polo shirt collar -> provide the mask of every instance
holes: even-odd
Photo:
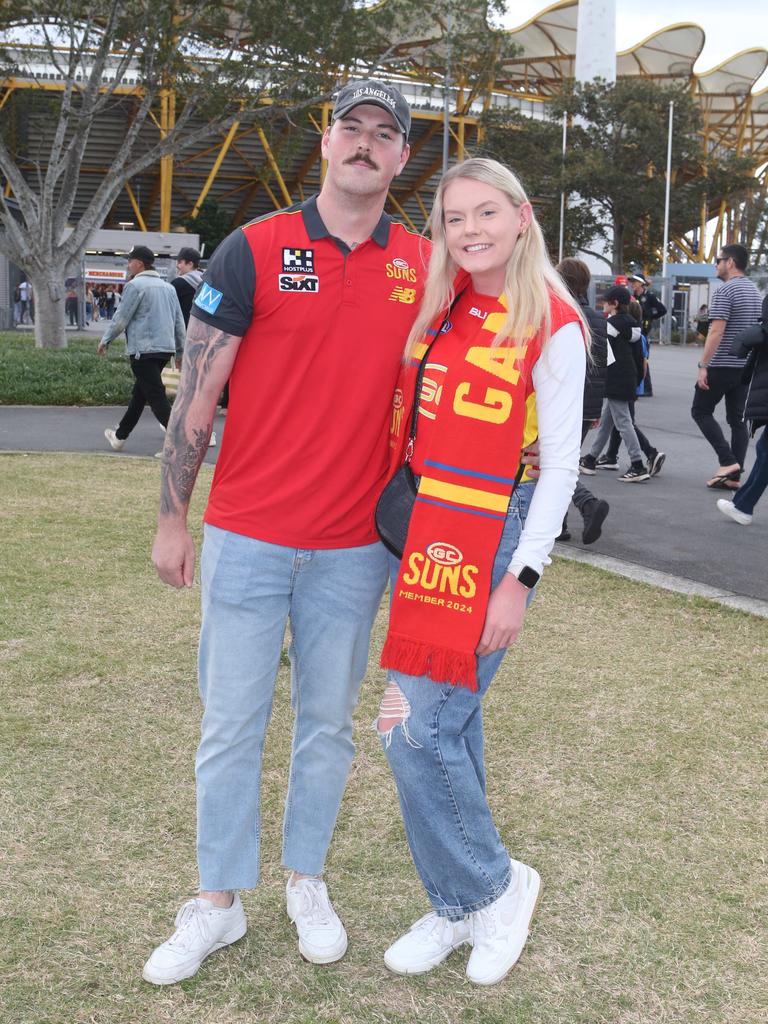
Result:
[[[320,239],[332,237],[321,218],[317,205],[317,196],[312,196],[301,204],[301,208],[304,224],[310,240],[315,241]],[[382,249],[386,249],[388,244],[391,220],[389,216],[382,212],[381,216],[371,235],[372,240]]]

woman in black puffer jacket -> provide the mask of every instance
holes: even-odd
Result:
[[[591,450],[580,461],[581,471],[589,475],[596,473],[596,460],[608,442],[613,426],[617,428],[624,442],[631,461],[630,467],[619,479],[629,482],[640,482],[648,479],[650,474],[642,459],[642,451],[630,416],[629,403],[634,400],[637,386],[643,375],[642,352],[638,343],[632,341],[633,329],[640,325],[629,314],[630,292],[622,286],[613,286],[603,296],[604,310],[608,319],[608,341],[614,360],[607,368],[605,397],[601,417],[601,423]]]
[[[735,339],[732,353],[742,358],[749,357],[744,371],[748,387],[743,419],[750,422],[752,436],[762,427],[763,431],[755,446],[756,460],[748,477],[735,493],[732,501],[720,498],[716,504],[722,513],[742,525],[751,523],[754,507],[768,486],[768,296],[763,300],[761,325],[749,328]]]

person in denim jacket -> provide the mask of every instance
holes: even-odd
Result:
[[[176,292],[154,269],[154,254],[147,246],[135,246],[128,256],[129,281],[125,287],[121,303],[97,347],[98,355],[105,355],[108,345],[124,331],[131,368],[134,378],[134,388],[128,408],[117,427],[105,429],[104,434],[111,447],[117,451],[121,450],[147,404],[164,430],[167,425],[172,409],[160,374],[173,356],[180,369],[185,339],[185,324]]]

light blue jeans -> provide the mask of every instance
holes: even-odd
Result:
[[[510,857],[495,826],[486,797],[482,700],[506,652],[502,650],[478,659],[478,691],[473,693],[467,687],[436,683],[429,679],[390,671],[388,679],[396,684],[411,706],[405,722],[380,737],[395,778],[408,843],[416,867],[437,915],[457,920],[492,903],[505,891],[511,880]],[[518,544],[535,485],[531,483],[518,486],[512,497],[494,564],[492,587],[500,582]],[[390,557],[390,576],[394,587],[400,561]]]
[[[306,875],[322,873],[353,754],[352,715],[366,669],[371,628],[388,578],[386,552],[381,544],[334,550],[305,550],[278,546],[206,525],[201,564],[202,620],[199,654],[199,679],[204,711],[196,764],[198,857],[201,890],[220,891],[255,887],[259,877],[261,761],[286,623],[290,619],[292,696],[295,719],[289,785],[284,818],[283,865]]]

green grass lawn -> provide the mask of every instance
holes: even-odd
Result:
[[[41,405],[122,405],[129,401],[134,381],[125,352],[125,339],[120,338],[110,345],[105,358],[96,356],[97,336],[67,336],[67,349],[36,349],[32,332],[0,332],[0,405],[18,404]]]
[[[263,884],[243,897],[251,928],[242,943],[211,958],[192,981],[160,990],[141,981],[141,967],[152,946],[169,935],[177,905],[196,890],[193,757],[200,723],[195,671],[198,591],[176,593],[158,582],[149,561],[159,470],[154,460],[0,454],[3,585],[0,589],[0,1019],[6,1024],[283,1024],[414,1024],[755,1024],[766,1019],[765,752],[767,621],[703,601],[669,594],[571,562],[558,561],[546,574],[518,645],[509,655],[485,703],[490,801],[510,851],[539,868],[545,885],[531,941],[513,973],[495,989],[477,989],[463,977],[467,952],[458,952],[432,974],[408,980],[389,975],[381,961],[384,948],[428,908],[407,852],[391,777],[370,726],[384,683],[377,661],[385,620],[381,614],[356,722],[358,750],[328,864],[329,888],[351,938],[348,954],[340,964],[321,969],[302,962],[284,907],[280,836],[292,720],[286,668],[281,668],[264,766]],[[203,466],[192,519],[198,523],[211,468]]]

